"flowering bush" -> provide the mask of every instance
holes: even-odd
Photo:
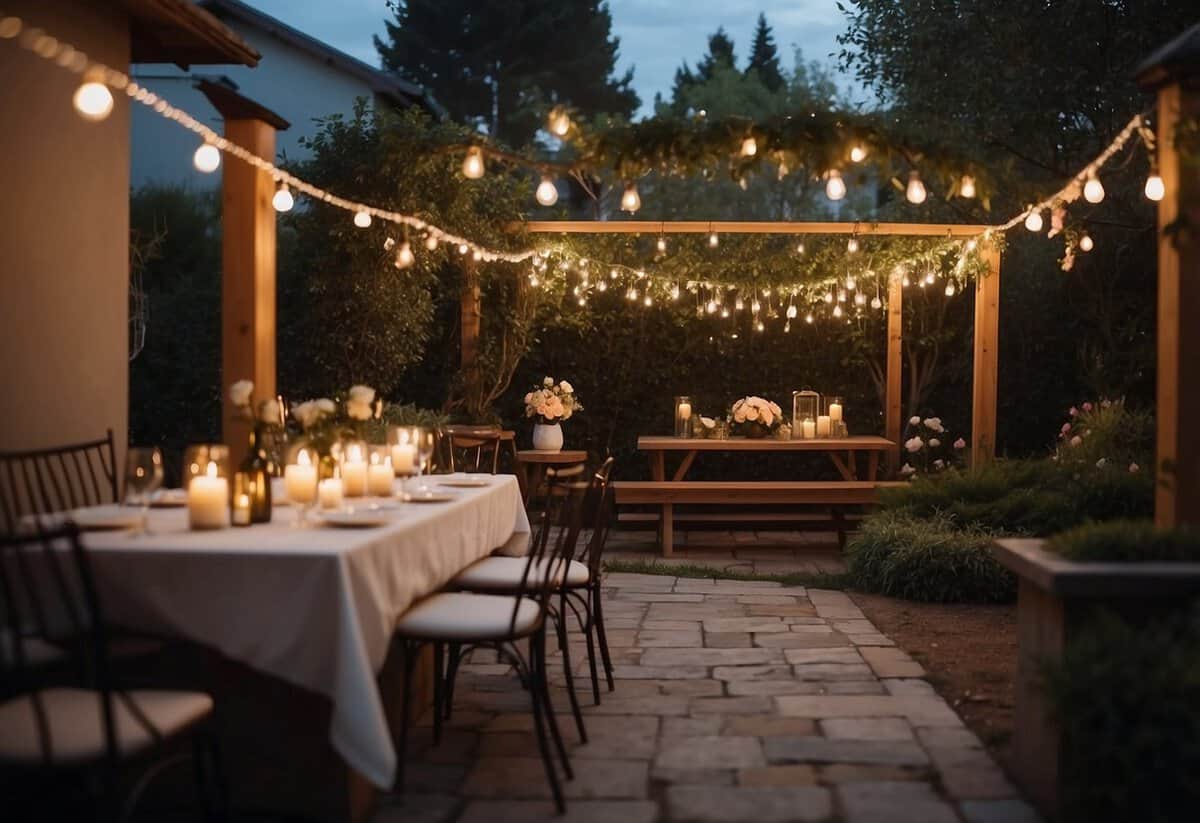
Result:
[[[248,380],[239,380],[232,384],[229,390],[230,399],[233,406],[235,418],[251,423],[256,427],[275,429],[282,428],[284,423],[282,408],[278,400],[274,398],[265,399],[255,405],[253,401],[254,383]]]
[[[736,434],[757,438],[764,437],[778,429],[783,420],[781,408],[775,403],[758,396],[749,396],[738,400],[731,407],[732,431]]]
[[[1151,462],[1153,445],[1153,420],[1150,413],[1128,409],[1123,399],[1102,399],[1096,402],[1084,402],[1067,410],[1067,419],[1060,428],[1053,458],[1062,465],[1077,472],[1084,472],[1092,469],[1124,471],[1135,474]]]
[[[526,418],[536,417],[541,424],[550,425],[569,419],[575,412],[584,409],[578,400],[570,383],[564,380],[556,383],[552,377],[547,376],[543,380],[542,385],[534,387],[524,398]]]
[[[903,448],[906,455],[905,461],[899,472],[902,476],[911,478],[922,475],[942,472],[961,463],[961,457],[966,447],[966,441],[960,437],[949,443],[950,433],[939,417],[926,417],[914,416],[909,419]]]

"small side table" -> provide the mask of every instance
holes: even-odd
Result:
[[[587,452],[583,450],[566,450],[556,451],[534,450],[518,450],[516,454],[517,466],[517,476],[521,486],[524,501],[527,505],[531,497],[544,480],[548,469],[552,467],[561,467],[585,464],[587,460]]]

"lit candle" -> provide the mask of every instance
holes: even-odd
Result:
[[[188,488],[188,500],[189,528],[194,529],[218,529],[226,527],[229,523],[229,490],[227,478],[217,476],[218,465],[210,461],[207,465],[204,475],[198,475],[192,478]]]
[[[829,407],[829,417],[832,422],[841,422],[843,418],[842,414],[843,408],[841,404],[837,403],[831,403]]]
[[[802,439],[813,439],[816,435],[816,423],[810,417],[802,421]]]
[[[831,418],[827,415],[821,415],[817,417],[816,426],[816,437],[829,437],[831,434]]]
[[[318,492],[320,506],[324,509],[337,509],[341,507],[343,500],[343,482],[341,477],[334,477],[319,481]]]
[[[360,445],[354,444],[349,447],[342,468],[342,483],[345,496],[350,497],[357,497],[365,495],[367,491],[367,465],[363,457]]]
[[[286,497],[292,502],[301,505],[311,504],[317,496],[317,468],[312,463],[307,450],[302,449],[297,456],[297,464],[286,466],[284,476]]]
[[[682,402],[678,408],[678,413],[681,420],[689,420],[692,413],[692,408],[691,404],[687,402]]]
[[[368,468],[368,491],[371,496],[390,497],[393,492],[393,483],[395,479],[395,475],[390,458],[385,458],[381,463],[378,454],[371,454],[371,463]]]
[[[415,474],[416,446],[410,442],[392,446],[391,453],[392,468],[395,474],[407,476]]]
[[[251,517],[250,496],[247,494],[239,494],[234,499],[232,515],[232,523],[236,526],[249,526],[251,522]]]

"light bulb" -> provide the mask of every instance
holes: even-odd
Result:
[[[561,107],[555,107],[548,116],[548,129],[555,135],[560,138],[565,137],[569,132],[571,125],[571,120],[565,109]]]
[[[1083,190],[1084,196],[1087,201],[1094,204],[1099,203],[1104,199],[1105,193],[1103,185],[1095,174],[1089,174]]]
[[[786,314],[787,318],[791,319],[797,317],[798,311],[795,305],[789,305],[787,309]]]
[[[706,310],[708,314],[714,314],[717,310],[718,306],[715,300],[710,299],[706,305]]]
[[[811,312],[806,314],[805,318],[805,322],[809,324],[812,324],[814,320],[813,316]]]
[[[479,179],[484,175],[485,169],[484,159],[482,150],[478,146],[473,146],[468,149],[463,161],[462,170],[463,175],[469,179]]]
[[[866,304],[866,296],[861,291],[855,294],[854,302],[856,306],[862,306]]]
[[[828,304],[834,303],[834,296],[832,292],[827,292],[824,296],[824,301]]]
[[[825,190],[827,196],[830,200],[837,201],[843,199],[846,194],[846,186],[839,171],[837,170],[830,170],[827,175],[827,180]]]
[[[925,276],[924,281],[927,284],[931,285],[935,282],[936,276],[933,271],[929,271]]]
[[[851,275],[846,277],[845,285],[846,289],[850,291],[856,290],[857,281],[855,277]]]
[[[540,282],[536,274],[529,274],[529,282],[532,287],[537,287]]]
[[[918,172],[914,170],[910,172],[908,183],[906,189],[906,199],[913,204],[921,204],[926,200],[927,194],[926,188],[921,180]]]
[[[844,290],[839,289],[837,293],[837,298],[836,298],[839,303],[846,301],[846,294]]]
[[[476,249],[473,253],[472,257],[473,261],[478,262],[483,259],[483,255],[480,250]]]
[[[879,296],[875,296],[871,301],[871,307],[876,310],[881,309],[883,304],[881,299]]]
[[[735,300],[734,307],[736,311],[742,311],[744,308],[744,301],[742,297],[738,296]]]
[[[607,291],[607,284],[605,281],[601,281],[596,284],[597,291],[602,292]]]
[[[621,210],[631,213],[635,213],[641,208],[641,200],[635,184],[628,183],[621,198],[620,205]]]
[[[294,198],[285,182],[279,186],[272,199],[272,204],[275,210],[281,213],[289,211],[294,207]]]
[[[740,153],[742,157],[754,157],[757,153],[757,142],[753,136],[747,136],[742,142],[740,149]]]
[[[720,314],[721,318],[728,318],[730,315],[729,308],[722,306]]]
[[[644,306],[648,307],[652,306],[653,301],[651,295],[647,293],[644,298],[643,302]]]
[[[964,175],[961,179],[959,193],[961,197],[969,199],[976,197],[976,188],[974,178],[968,175]]]
[[[847,243],[847,253],[852,254],[859,252],[859,242],[856,237],[851,236]]]
[[[802,242],[797,244],[796,249],[796,254],[803,255],[805,252],[805,246]]]
[[[660,236],[657,241],[656,247],[658,252],[662,253],[666,251],[667,245],[664,237]]]
[[[867,149],[860,144],[857,144],[850,149],[850,158],[853,163],[861,163],[867,156]]]
[[[609,273],[609,277],[614,280],[618,278],[619,273],[616,268],[612,268]]]
[[[978,245],[976,239],[972,238],[967,241],[965,247],[967,252],[974,252]]]
[[[906,272],[901,279],[901,283],[903,287],[908,287],[911,285],[911,281],[909,277]]]
[[[1164,198],[1165,192],[1165,185],[1162,177],[1156,172],[1152,172],[1146,180],[1144,191],[1145,195],[1149,200],[1156,201],[1160,201]]]
[[[391,236],[386,237],[384,242],[383,247],[385,251],[391,251],[395,246],[396,242]]]
[[[832,315],[836,318],[840,318],[843,313],[842,309],[840,305],[836,305],[833,310]]]
[[[1043,227],[1043,219],[1040,212],[1031,208],[1027,216],[1024,224],[1027,229],[1032,232],[1040,232]]]
[[[461,243],[458,247],[458,251],[460,255],[464,255],[464,256],[468,253],[469,249],[468,245],[465,243]]]
[[[751,313],[756,314],[761,310],[761,304],[756,298],[751,305]]]
[[[435,235],[429,234],[425,240],[425,246],[427,250],[432,251],[437,250],[439,243],[438,239]]]
[[[372,219],[371,215],[365,210],[360,210],[355,213],[353,220],[355,226],[361,228],[366,228],[371,225]]]
[[[558,201],[558,192],[557,187],[554,182],[550,177],[543,177],[536,189],[535,197],[538,203],[547,207],[552,206]]]
[[[76,110],[84,119],[95,122],[104,121],[111,113],[114,106],[114,100],[110,90],[104,83],[93,81],[88,81],[80,85],[73,96],[73,104]]]
[[[951,297],[955,294],[956,290],[954,283],[948,283],[945,288],[945,294],[947,297]]]
[[[678,284],[674,284],[670,291],[670,296],[673,301],[678,299],[680,295],[680,289]]]
[[[711,232],[708,238],[708,245],[713,248],[716,248],[719,244],[719,239],[718,235],[715,231]]]
[[[1086,233],[1079,238],[1078,245],[1081,251],[1088,252],[1094,248],[1094,240]]]
[[[395,260],[395,267],[401,269],[409,267],[414,263],[415,259],[410,243],[406,240],[400,244]]]
[[[765,324],[761,320],[757,322],[755,327],[756,331],[761,332],[765,331]]]
[[[203,143],[195,152],[193,156],[193,163],[195,168],[204,173],[211,173],[215,171],[219,168],[221,160],[220,152],[215,145],[208,143]]]

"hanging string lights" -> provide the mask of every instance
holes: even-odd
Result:
[[[558,202],[558,186],[554,185],[554,181],[548,177],[542,177],[542,182],[538,183],[537,191],[534,194],[538,202],[545,206],[552,206]]]
[[[463,160],[462,169],[463,176],[469,179],[479,179],[483,177],[485,170],[484,156],[481,148],[477,146],[473,146],[468,148]]]
[[[918,205],[925,201],[927,197],[927,191],[925,186],[916,170],[910,172],[906,190],[906,198],[911,204]]]
[[[114,105],[114,99],[108,87],[97,79],[88,79],[79,86],[73,96],[73,105],[77,112],[87,120],[98,122],[107,118],[112,112]]]
[[[286,183],[279,183],[276,191],[272,199],[272,206],[278,212],[285,213],[291,210],[294,206],[294,198],[289,189]]]
[[[620,209],[631,214],[635,213],[641,208],[641,200],[635,183],[630,182],[626,184],[620,203]]]
[[[210,173],[214,172],[219,168],[221,161],[221,152],[216,146],[209,142],[205,142],[198,147],[193,155],[193,164],[196,169],[203,173]]]
[[[1103,201],[1105,194],[1104,187],[1094,172],[1089,174],[1085,183],[1083,190],[1083,194],[1086,201],[1093,204],[1097,204]]]
[[[826,181],[825,192],[827,197],[832,201],[840,201],[846,196],[847,188],[839,170],[833,169],[828,172]]]

